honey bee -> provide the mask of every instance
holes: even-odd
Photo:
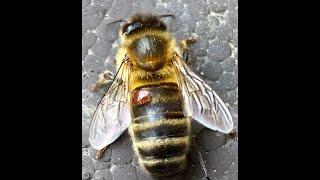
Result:
[[[194,37],[178,42],[174,39],[161,18],[168,15],[159,16],[148,14],[136,14],[123,22],[119,32],[121,42],[116,57],[118,70],[111,85],[97,107],[92,120],[89,135],[89,141],[92,147],[98,151],[98,157],[107,146],[115,141],[127,128],[133,143],[133,148],[139,159],[139,164],[153,176],[169,176],[183,171],[186,166],[186,158],[190,145],[190,124],[192,119],[213,130],[228,133],[233,129],[233,123],[231,115],[227,107],[211,87],[207,84],[187,66],[186,61],[188,57],[188,44],[195,42]],[[97,82],[97,87],[106,81],[102,78]]]

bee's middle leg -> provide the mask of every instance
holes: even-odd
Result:
[[[194,37],[189,37],[191,38],[184,39],[180,41],[180,46],[182,50],[182,52],[183,60],[187,62],[188,60],[188,58],[189,50],[188,50],[190,45],[196,42],[196,38]]]
[[[114,76],[115,75],[110,72],[111,71],[106,71],[104,72],[99,74],[98,79],[90,88],[90,91],[95,92],[102,88],[102,86],[113,80]]]

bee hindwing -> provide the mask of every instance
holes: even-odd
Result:
[[[125,61],[124,61],[119,68],[119,69],[112,84],[105,95],[100,102],[95,112],[91,123],[89,135],[89,142],[93,148],[99,150],[105,147],[113,142],[129,127],[131,120],[131,113],[129,101],[128,83],[129,73],[129,68]]]
[[[194,119],[210,129],[219,131],[225,133],[231,132],[233,128],[233,124],[232,117],[228,109],[221,99],[209,85],[205,83],[202,79],[191,70],[179,56],[176,56],[173,61],[174,66],[175,65],[178,76],[178,82],[183,96],[185,113],[190,116]]]

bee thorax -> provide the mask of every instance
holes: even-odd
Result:
[[[159,69],[163,66],[165,62],[163,58],[163,54],[165,54],[165,50],[166,42],[160,38],[155,36],[144,36],[140,38],[139,38],[133,42],[132,47],[137,60],[137,65],[142,68],[149,71],[154,71]]]

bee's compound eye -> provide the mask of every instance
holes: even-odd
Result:
[[[131,34],[129,33],[133,31],[136,29],[140,28],[142,26],[140,22],[136,22],[132,24],[126,24],[128,25],[124,26],[123,31],[123,33],[127,34]]]

